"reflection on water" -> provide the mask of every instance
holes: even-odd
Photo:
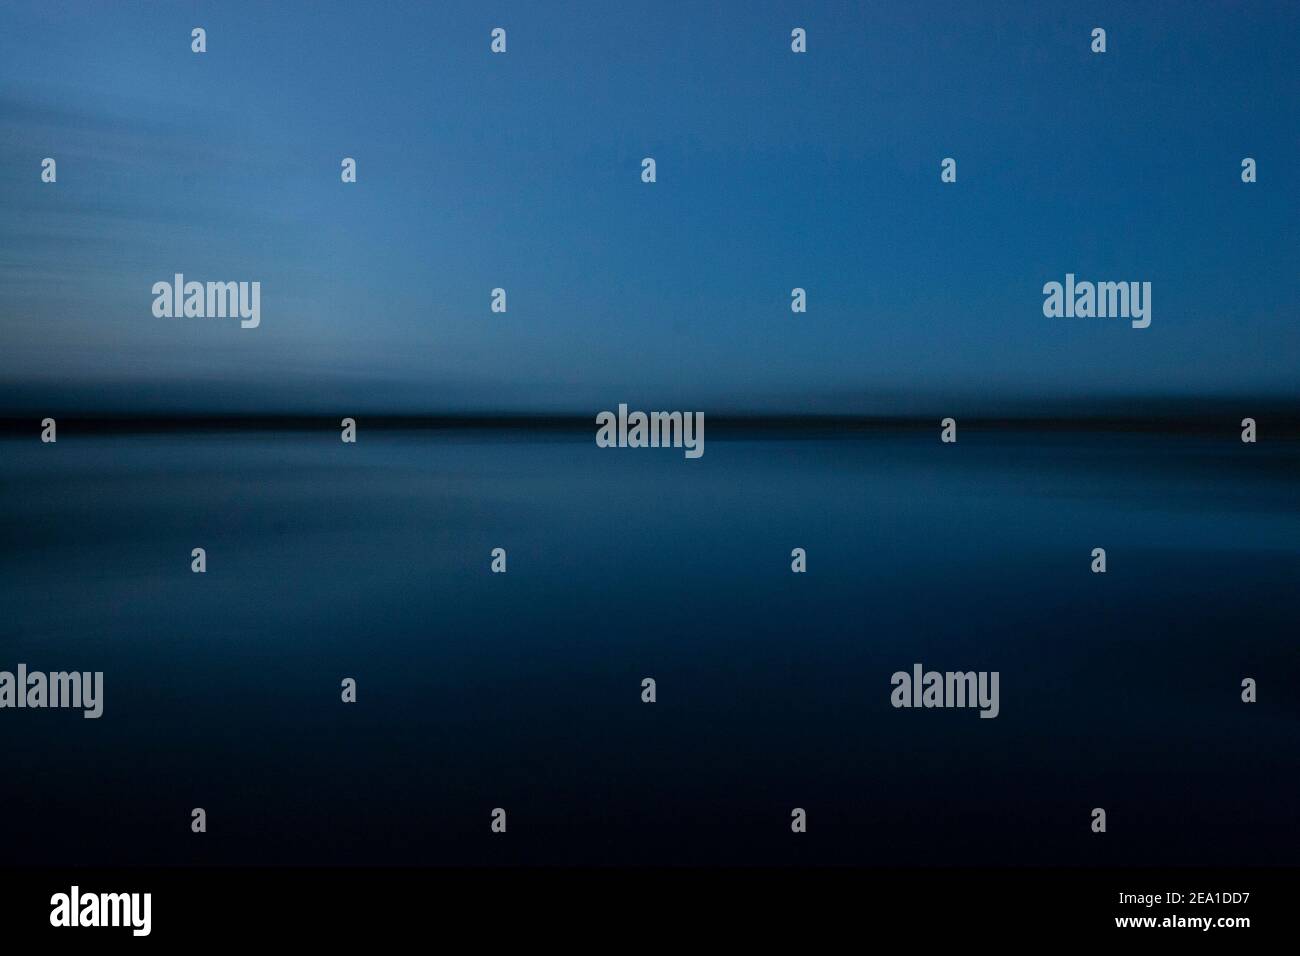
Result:
[[[350,447],[333,433],[128,435],[0,442],[0,601],[5,610],[0,668],[104,670],[105,717],[93,722],[64,711],[0,711],[7,773],[0,777],[0,842],[13,862],[1206,863],[1300,862],[1294,795],[1300,776],[1296,585],[1300,575],[1299,453],[1205,438],[970,430],[949,447],[929,433],[714,435],[697,462],[674,451],[597,449],[588,433],[537,437],[524,432],[366,432]],[[1001,716],[982,721],[973,710],[892,710],[889,676],[913,665],[1001,672]],[[508,809],[509,839],[490,837],[491,808]],[[1240,703],[1241,678],[1259,680],[1259,704]],[[808,810],[809,833],[789,834],[791,808]],[[488,573],[492,548],[508,549],[508,574]],[[209,833],[189,833],[191,807],[207,809]],[[1089,833],[1091,808],[1109,811],[1105,837]],[[339,703],[342,678],[357,678],[359,703]],[[1107,549],[1108,574],[1088,572],[1093,547]],[[207,549],[208,573],[190,573],[191,548]],[[640,680],[657,679],[658,703],[640,703]],[[808,573],[789,572],[793,547],[807,549]]]

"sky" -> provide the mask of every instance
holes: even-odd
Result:
[[[43,3],[8,0],[0,9],[0,402],[16,408],[26,395],[177,409],[452,411],[590,411],[628,404],[682,409],[906,413],[956,399],[986,407],[1040,400],[1261,395],[1295,399],[1300,388],[1300,200],[1296,163],[1300,126],[1300,3],[806,3]],[[1045,318],[1042,287],[1070,272],[1082,279],[1152,282],[1152,327],[1138,331],[1122,320]],[[262,282],[261,324],[153,316],[151,286],[178,273],[197,280]],[[490,53],[490,30],[507,29],[507,54]],[[41,159],[57,158],[58,183],[40,182]],[[358,183],[340,182],[341,158],[357,159]],[[1244,156],[1258,160],[1258,183],[1240,182]],[[1093,27],[1107,29],[1107,53],[1089,52]],[[192,27],[207,29],[207,53],[190,52]],[[808,53],[790,52],[792,28],[806,28]],[[807,289],[808,312],[791,313],[790,290]],[[957,183],[940,182],[942,158],[957,159]],[[641,159],[655,157],[658,182],[641,183]],[[507,313],[489,311],[494,287],[507,289]]]

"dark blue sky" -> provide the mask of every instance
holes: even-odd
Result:
[[[1292,3],[532,3],[222,3],[4,4],[0,17],[0,375],[11,389],[36,384],[125,390],[167,405],[387,409],[604,409],[623,401],[689,409],[909,411],[952,400],[983,403],[1119,396],[1296,395],[1300,356],[1299,220],[1300,5]],[[1044,318],[1041,285],[1069,272],[1083,279],[1152,281],[1153,325],[1141,331],[1120,320]],[[220,320],[154,318],[150,286],[179,272],[196,279],[261,281],[261,328]],[[489,53],[489,30],[508,29],[509,53]],[[339,182],[341,157],[358,159],[359,183]],[[790,313],[791,287],[808,289],[809,313]],[[1108,29],[1108,53],[1088,52],[1092,27]],[[1258,159],[1259,183],[1240,182],[1241,157]],[[39,182],[42,157],[58,159],[58,184]],[[191,27],[208,29],[208,53],[190,53]],[[792,27],[808,29],[809,53],[790,53]],[[509,313],[490,313],[489,291],[507,288]],[[958,183],[939,182],[942,157],[958,159]],[[641,157],[657,159],[658,183],[640,183]]]

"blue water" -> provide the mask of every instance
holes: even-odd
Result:
[[[1300,534],[1295,443],[1242,445],[1231,429],[1221,438],[1081,431],[965,430],[957,446],[940,445],[933,430],[833,434],[766,431],[709,435],[703,459],[688,462],[678,450],[597,449],[589,432],[364,431],[354,447],[325,431],[98,435],[0,441],[0,668],[104,670],[105,714],[98,722],[68,711],[0,711],[0,846],[12,863],[1253,863],[1300,863],[1300,657],[1297,653]],[[1001,716],[988,721],[971,710],[893,710],[889,675],[918,661],[935,670],[1000,670]],[[492,807],[508,810],[507,836],[488,832]],[[790,808],[808,810],[808,834],[789,833]],[[207,809],[209,833],[190,833],[190,808]],[[508,574],[489,573],[491,549],[507,548]],[[1241,678],[1259,680],[1259,703],[1240,702]],[[808,574],[790,573],[791,548],[807,548]],[[208,573],[190,573],[190,549],[207,548]],[[342,678],[357,678],[359,703],[339,702]],[[1090,833],[1090,809],[1107,808],[1108,833]],[[1089,573],[1092,548],[1107,548],[1108,573]],[[658,703],[640,702],[644,676],[658,681]]]

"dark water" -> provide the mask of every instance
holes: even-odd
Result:
[[[1300,863],[1299,524],[1297,448],[1200,437],[1016,430],[968,431],[947,447],[928,429],[839,436],[767,432],[710,436],[700,461],[670,450],[598,450],[588,432],[367,432],[351,447],[329,432],[122,435],[0,441],[0,668],[104,670],[105,715],[96,722],[71,711],[1,711],[0,846],[9,863],[249,862],[254,863]],[[918,662],[939,670],[1000,670],[1000,717],[981,720],[974,710],[893,710],[889,676]],[[808,809],[809,833],[789,833],[790,808]],[[509,811],[506,837],[488,832],[492,807]],[[508,574],[489,574],[489,552],[508,548]],[[1091,548],[1107,548],[1108,574],[1089,573]],[[190,833],[190,808],[207,809],[209,833]],[[208,573],[190,573],[190,548],[207,548]],[[360,702],[341,704],[339,682],[356,677]],[[1107,808],[1108,833],[1090,833],[1090,809]],[[808,549],[808,574],[789,572],[794,546]],[[658,680],[658,703],[640,703],[642,677]],[[1259,703],[1240,702],[1240,681],[1258,679]]]

